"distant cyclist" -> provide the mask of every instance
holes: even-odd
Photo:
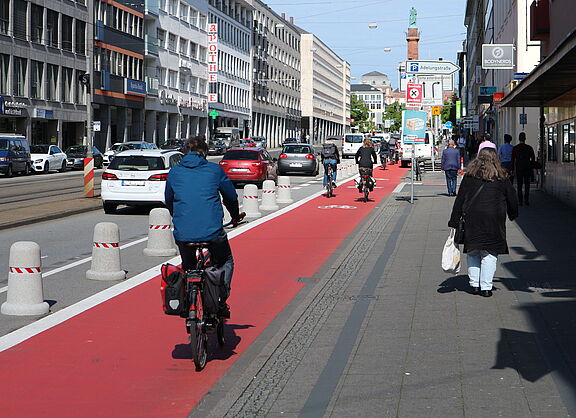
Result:
[[[371,179],[373,170],[373,165],[378,163],[376,153],[373,147],[372,141],[368,139],[364,139],[363,146],[359,148],[355,156],[356,163],[359,167],[359,173],[361,176],[368,175]],[[359,191],[362,192],[360,185],[359,187]]]
[[[386,167],[387,162],[390,158],[390,147],[389,142],[383,139],[381,142],[379,151],[380,159],[382,167]]]
[[[238,196],[233,184],[218,164],[206,161],[208,147],[203,137],[192,137],[186,143],[187,153],[178,164],[170,170],[165,189],[165,203],[173,217],[174,231],[174,236],[181,254],[183,270],[193,270],[196,266],[196,249],[185,245],[190,242],[210,242],[209,248],[213,264],[224,269],[225,275],[224,279],[229,298],[231,282],[234,268],[234,262],[230,246],[222,222],[224,214],[221,202],[221,196],[226,207],[232,218],[232,223],[235,227],[246,215],[239,212]],[[222,300],[220,307],[219,316],[230,318],[229,306]]]
[[[321,160],[324,167],[324,177],[323,184],[325,188],[328,181],[327,171],[328,173],[328,166],[332,166],[332,180],[333,184],[332,187],[336,187],[337,164],[341,163],[340,162],[340,157],[339,152],[335,144],[331,142],[325,142],[323,146],[321,153]]]

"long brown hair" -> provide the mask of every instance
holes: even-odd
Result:
[[[372,141],[370,139],[366,138],[367,139],[364,139],[363,143],[363,147],[372,147],[373,145]]]
[[[486,181],[502,181],[508,178],[508,173],[502,166],[494,148],[483,148],[472,162],[468,166],[466,170],[466,175]]]

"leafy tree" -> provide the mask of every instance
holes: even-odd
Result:
[[[354,95],[351,95],[351,118],[355,121],[351,122],[351,126],[358,127],[361,131],[365,130],[366,126],[365,126],[369,119],[370,112],[368,106]]]
[[[383,120],[392,120],[394,121],[389,131],[400,131],[402,123],[402,111],[406,107],[398,102],[394,102],[386,107],[386,110],[383,116]]]
[[[441,117],[442,123],[446,123],[447,121],[451,121],[456,126],[456,102],[458,99],[456,95],[454,95],[444,102],[444,105],[441,111]]]

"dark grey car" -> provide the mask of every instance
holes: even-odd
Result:
[[[284,146],[278,160],[278,172],[280,176],[286,173],[298,173],[312,175],[317,175],[319,171],[319,163],[313,147],[305,144],[292,144]]]

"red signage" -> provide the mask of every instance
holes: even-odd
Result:
[[[503,100],[504,96],[504,93],[502,92],[497,92],[493,94],[493,102],[495,103],[499,103]]]
[[[423,92],[423,88],[422,84],[411,83],[407,83],[406,92],[406,104],[410,106],[419,106],[422,104]]]

